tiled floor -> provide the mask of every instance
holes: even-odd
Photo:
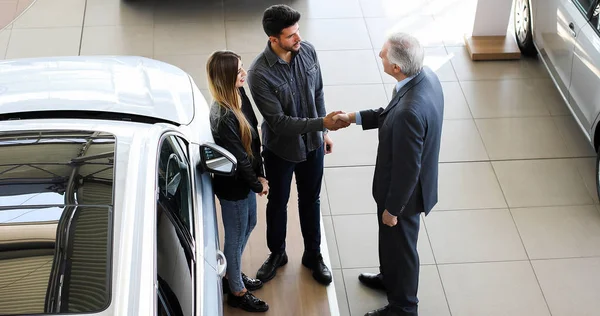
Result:
[[[440,172],[440,200],[434,211],[423,221],[419,243],[422,265],[419,294],[421,315],[487,316],[502,315],[528,316],[541,315],[565,316],[597,315],[600,308],[600,216],[594,177],[595,154],[576,125],[540,62],[528,60],[501,62],[471,62],[462,43],[462,34],[471,27],[476,0],[283,0],[304,12],[301,28],[304,38],[316,44],[323,71],[328,110],[355,110],[386,105],[393,81],[382,72],[377,54],[387,29],[407,30],[416,34],[427,48],[426,63],[436,70],[443,83],[446,102]],[[127,5],[118,0],[39,0],[13,25],[0,32],[0,58],[58,55],[97,54],[134,54],[152,57],[178,65],[192,74],[200,87],[206,92],[204,65],[209,53],[216,49],[229,48],[241,53],[247,66],[266,43],[259,21],[262,10],[277,0],[143,0],[135,5]],[[325,180],[328,208],[323,217],[335,278],[335,284],[341,315],[360,315],[385,303],[385,297],[362,287],[356,277],[362,271],[377,271],[377,223],[370,188],[377,143],[376,132],[362,132],[360,128],[353,127],[332,134],[335,153],[326,158]],[[14,7],[15,1],[0,0],[0,8]]]

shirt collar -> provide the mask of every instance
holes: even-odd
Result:
[[[266,47],[264,51],[264,54],[268,63],[269,67],[273,67],[276,63],[287,64],[287,62],[286,62],[279,57],[272,49],[270,43],[270,41],[267,41],[267,43]],[[292,53],[292,60],[297,55],[301,52],[295,52],[297,53]]]
[[[404,85],[405,85],[411,80],[416,77],[419,73],[416,74],[410,77],[408,77],[402,80],[397,82],[395,88],[396,93],[398,93]]]

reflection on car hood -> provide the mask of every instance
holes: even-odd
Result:
[[[142,57],[124,56],[86,57],[57,57],[0,61],[0,114],[46,111],[93,111],[139,115],[187,125],[191,122],[194,116],[194,101],[191,82],[188,74],[176,67],[162,62]]]

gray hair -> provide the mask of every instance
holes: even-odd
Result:
[[[423,66],[424,54],[424,50],[419,41],[414,37],[408,34],[400,32],[396,32],[389,34],[387,39],[390,44],[387,55],[388,60],[393,64],[399,66],[400,70],[405,76],[410,77],[419,73]]]

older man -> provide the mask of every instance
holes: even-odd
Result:
[[[364,316],[418,316],[418,303],[417,294],[419,274],[419,259],[417,251],[417,243],[421,213],[428,214],[438,200],[438,166],[443,115],[444,100],[441,85],[435,73],[423,65],[424,51],[417,39],[405,33],[396,33],[389,36],[379,55],[385,72],[397,80],[391,100],[386,108],[382,108],[338,115],[334,118],[361,125],[364,130],[379,128],[379,143],[373,185],[373,195],[378,208],[380,274],[360,274],[359,279],[365,286],[386,291],[389,304],[383,308],[369,312]]]

